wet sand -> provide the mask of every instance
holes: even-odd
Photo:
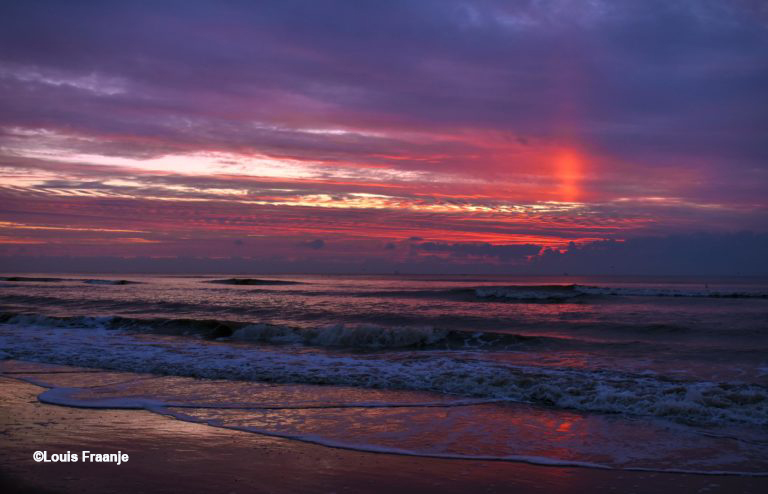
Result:
[[[235,493],[258,492],[281,493],[379,492],[516,493],[616,492],[625,493],[768,493],[768,478],[752,477],[670,474],[540,466],[508,462],[433,459],[343,450],[185,422],[141,410],[82,409],[43,404],[36,397],[44,388],[17,380],[10,373],[0,377],[0,488],[1,492],[99,493],[168,492]],[[131,459],[122,465],[106,463],[36,463],[31,455],[37,450],[58,453],[89,451],[97,453],[127,453]]]

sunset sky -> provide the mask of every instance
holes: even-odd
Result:
[[[103,2],[17,1],[0,5],[0,260],[6,270],[71,256],[76,268],[103,267],[107,258],[119,265],[206,269],[294,271],[556,272],[581,268],[598,272],[659,272],[692,262],[686,269],[739,274],[768,273],[768,26],[768,5],[758,0],[622,1],[533,0],[523,1],[280,1],[268,2],[228,1]]]

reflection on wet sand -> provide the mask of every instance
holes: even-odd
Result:
[[[481,402],[432,393],[305,385],[292,385],[155,376],[108,372],[103,373],[62,371],[63,366],[52,366],[33,372],[29,366],[4,361],[3,369],[15,378],[33,381],[54,388],[40,395],[44,401],[78,407],[111,408],[142,408],[190,422],[292,439],[340,448],[414,456],[498,460],[604,468],[669,470],[671,465],[679,471],[760,473],[768,470],[765,442],[752,442],[708,435],[707,431],[655,419],[580,412],[507,402]]]

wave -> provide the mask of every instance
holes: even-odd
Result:
[[[47,283],[66,282],[82,282],[87,284],[104,285],[117,285],[142,284],[142,282],[132,281],[121,279],[116,280],[102,279],[88,279],[44,277],[22,277],[14,276],[12,277],[0,277],[0,280],[4,281],[21,282],[43,282]]]
[[[135,312],[147,313],[149,307],[154,314],[168,313],[167,314],[211,312],[221,313],[223,306],[215,304],[207,304],[197,301],[163,301],[152,298],[151,294],[143,294],[139,297],[128,298],[119,296],[110,297],[102,293],[97,298],[73,297],[68,294],[58,297],[56,291],[36,291],[45,295],[22,293],[3,294],[0,308],[5,307],[9,310],[19,311],[23,308],[30,311],[35,311],[43,307],[50,312],[55,308],[59,313],[71,313],[75,310],[87,309],[86,315],[92,312],[106,312],[112,314],[116,313]],[[224,309],[229,315],[240,312],[250,314],[257,312],[253,307],[245,306],[239,307],[235,306]]]
[[[547,285],[529,286],[523,285],[474,287],[474,292],[477,297],[523,301],[564,301],[572,299],[598,296],[609,297],[676,297],[699,298],[768,298],[768,292],[747,292],[685,289],[687,290],[655,288],[640,288],[606,287],[579,285]]]
[[[231,336],[232,340],[272,343],[302,344],[308,346],[331,347],[374,350],[408,348],[439,349],[500,349],[531,343],[561,340],[556,338],[489,332],[469,332],[436,328],[429,326],[383,326],[375,324],[351,324],[341,323],[326,325],[310,329],[302,329],[261,323],[248,325],[238,329]]]
[[[282,280],[256,279],[252,278],[231,278],[227,279],[220,279],[203,281],[206,283],[233,285],[296,285],[305,284],[305,283],[296,281]]]
[[[670,297],[703,298],[756,299],[768,299],[768,292],[756,291],[725,291],[709,290],[648,288],[604,287],[570,284],[572,285],[495,285],[441,289],[388,290],[372,291],[338,290],[299,290],[283,291],[264,289],[252,290],[253,294],[277,294],[291,296],[339,296],[361,298],[418,298],[465,301],[475,301],[480,300],[529,303],[541,303],[586,302],[608,297]],[[274,282],[267,280],[254,280],[254,282],[233,282],[228,284],[257,285],[282,284],[293,284],[299,282]]]
[[[81,328],[123,330],[155,334],[185,336],[198,336],[207,339],[229,339],[236,341],[281,345],[288,344],[318,347],[370,350],[409,349],[483,349],[496,350],[533,344],[570,344],[573,340],[562,338],[481,331],[473,332],[436,328],[429,326],[386,326],[374,324],[358,324],[340,323],[324,325],[314,328],[302,328],[264,323],[254,323],[209,319],[169,318],[134,318],[118,316],[50,316],[38,314],[6,312],[0,314],[0,323],[14,325],[65,328]]]
[[[309,327],[301,327],[260,322],[216,319],[108,316],[54,316],[32,313],[0,312],[0,324],[62,328],[82,328],[120,330],[141,333],[202,338],[208,340],[223,340],[272,345],[299,345],[309,347],[380,351],[395,350],[470,350],[495,351],[516,350],[520,351],[565,350],[593,351],[617,349],[630,346],[636,351],[654,351],[658,337],[698,338],[705,334],[717,339],[755,337],[762,336],[764,332],[758,329],[737,330],[731,329],[696,330],[686,326],[667,324],[631,324],[609,323],[574,324],[568,327],[577,335],[582,334],[586,336],[565,337],[488,329],[474,331],[449,328],[427,324],[338,322]],[[590,334],[600,334],[598,338],[590,338]]]
[[[646,420],[616,421],[610,416],[579,414],[582,419],[571,436],[579,438],[566,449],[542,452],[542,444],[554,440],[545,432],[555,423],[570,420],[572,412],[512,404],[495,400],[461,399],[410,392],[286,385],[279,386],[237,381],[207,383],[178,377],[146,377],[88,388],[51,386],[37,377],[13,376],[18,379],[51,388],[37,396],[40,402],[79,408],[142,409],[190,422],[313,443],[335,448],[423,457],[522,462],[537,464],[652,471],[672,471],[708,474],[768,475],[764,459],[767,443],[709,434],[705,440],[699,430]],[[680,452],[703,449],[702,440],[706,442],[707,469],[703,469],[696,454],[680,458]],[[735,458],[728,451],[734,440],[738,441],[741,456]],[[545,433],[527,437],[526,431],[542,426]],[[464,439],[459,442],[434,440],[447,435]],[[626,454],[627,444],[633,444],[631,457]],[[580,436],[583,431],[589,431],[589,437]],[[525,420],[513,420],[524,414]]]
[[[498,298],[507,301],[515,300],[525,302],[563,301],[576,296],[585,295],[580,293],[571,293],[566,286],[558,286],[509,286],[467,287],[443,289],[385,290],[372,291],[324,289],[320,290],[272,290],[267,288],[250,290],[250,293],[289,296],[316,297],[388,298],[453,300],[470,302],[482,299]],[[236,284],[267,285],[284,283],[257,282],[255,283],[231,283]]]
[[[84,279],[83,282],[87,284],[100,285],[123,285],[142,284],[141,282],[125,280],[123,279],[115,280],[93,279]]]
[[[50,316],[38,314],[5,312],[0,314],[0,323],[16,325],[64,328],[83,328],[117,330],[130,330],[155,334],[186,336],[191,335],[212,339],[231,336],[235,330],[248,323],[210,319],[170,318],[134,318],[118,316]]]
[[[388,438],[374,435],[363,442],[358,439],[360,424],[356,423],[351,438],[335,439],[332,434],[304,433],[300,427],[286,429],[281,427],[258,425],[242,425],[235,420],[213,419],[193,413],[184,408],[149,406],[143,409],[181,420],[226,429],[288,439],[338,449],[413,457],[456,460],[493,461],[524,463],[533,465],[633,471],[643,472],[706,475],[730,475],[750,477],[767,477],[768,472],[759,469],[765,468],[764,463],[753,464],[736,469],[722,469],[702,468],[693,459],[690,468],[662,466],[665,461],[681,461],[674,457],[670,458],[670,445],[673,454],[688,447],[692,440],[679,434],[672,440],[689,439],[684,444],[647,444],[644,449],[647,456],[631,462],[621,461],[621,453],[608,448],[600,454],[599,462],[564,458],[556,456],[552,457],[535,454],[484,454],[476,450],[475,444],[468,443],[465,451],[455,453],[444,450],[446,446],[436,448],[430,444],[407,448],[390,444],[401,441],[402,437],[387,442]],[[760,447],[744,452],[744,456],[755,456],[762,459]],[[593,456],[571,448],[570,454],[574,456]],[[716,461],[727,462],[735,459],[721,454]],[[456,432],[452,429],[442,431],[446,436]],[[445,420],[445,414],[441,414],[435,421]],[[506,424],[498,424],[506,430],[511,428]],[[651,455],[649,449],[658,446]],[[611,438],[618,442],[625,438]],[[375,424],[367,424],[370,428],[375,428]],[[539,442],[536,452],[541,451]],[[645,463],[650,466],[637,466]],[[397,424],[404,428],[408,425]],[[391,445],[376,444],[380,442]]]
[[[253,293],[263,293],[306,296],[339,296],[361,298],[417,298],[468,301],[475,301],[479,298],[501,298],[526,302],[541,301],[559,301],[585,294],[571,292],[568,286],[551,285],[546,286],[498,286],[466,287],[443,289],[390,290],[368,291],[340,290],[325,290],[321,291],[309,290],[301,290],[281,291],[265,289],[253,290]]]
[[[564,301],[587,295],[579,290],[577,285],[545,285],[533,286],[517,285],[515,286],[497,286],[477,287],[473,289],[476,296],[482,298],[486,298],[503,299],[521,301]]]
[[[564,369],[506,364],[472,357],[464,353],[455,355],[438,353],[428,355],[342,354],[296,351],[285,348],[234,345],[220,342],[152,338],[103,329],[59,328],[27,326],[20,330],[5,325],[0,331],[0,346],[10,358],[60,364],[159,374],[220,379],[334,385],[382,389],[431,391],[471,398],[496,399],[592,412],[658,417],[689,424],[749,424],[768,428],[768,387],[754,384],[671,379],[653,374],[600,370]]]
[[[25,277],[13,276],[11,277],[0,277],[0,280],[4,281],[23,282],[55,282],[66,281],[68,280],[63,278],[41,277]]]
[[[684,290],[672,289],[646,288],[618,288],[574,285],[576,290],[587,295],[620,296],[655,297],[677,297],[700,298],[768,298],[768,292],[751,291],[721,291],[706,289],[700,290],[688,289]]]

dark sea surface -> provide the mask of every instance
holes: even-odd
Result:
[[[474,276],[166,276],[4,275],[0,279],[0,358],[138,373],[136,377],[84,381],[84,376],[37,379],[51,389],[40,396],[44,401],[73,406],[144,408],[186,420],[346,448],[424,456],[491,459],[610,468],[768,475],[768,280],[753,278],[609,278]]]

